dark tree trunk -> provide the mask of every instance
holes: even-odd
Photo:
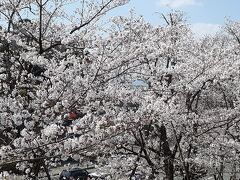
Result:
[[[172,158],[173,156],[167,140],[167,134],[166,129],[164,125],[163,124],[160,128],[161,140],[163,142],[162,146],[162,150],[164,157],[164,169],[166,176],[166,180],[173,180],[174,178],[174,168],[173,161],[174,159]]]
[[[174,180],[174,169],[173,160],[170,156],[168,159],[167,157],[164,161],[164,169],[166,176],[166,180]]]

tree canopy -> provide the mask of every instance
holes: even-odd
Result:
[[[126,3],[128,0],[80,0],[79,5],[70,16],[65,8],[72,0],[1,0],[0,5],[0,19],[2,23],[0,31],[0,171],[30,179],[36,179],[43,170],[47,178],[52,179],[48,170],[70,157],[80,163],[91,162],[101,171],[109,173],[112,179],[134,179],[138,174],[143,179],[159,179],[164,176],[167,180],[177,179],[190,180],[211,177],[222,180],[225,173],[236,179],[239,171],[240,123],[239,101],[240,79],[239,69],[240,61],[240,39],[239,22],[228,21],[219,34],[196,39],[182,13],[174,11],[161,16],[166,23],[154,27],[132,11],[128,17],[112,17],[107,20],[108,26],[102,26],[101,19],[109,11]]]

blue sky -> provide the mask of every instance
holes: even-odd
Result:
[[[160,18],[159,19],[161,13],[165,13],[169,12],[173,9],[180,10],[186,13],[187,21],[188,23],[192,24],[192,29],[197,35],[212,34],[219,30],[219,26],[223,25],[227,18],[240,21],[240,0],[130,0],[131,2],[124,6],[118,8],[112,11],[111,15],[127,15],[130,9],[134,9],[137,14],[142,15],[148,21],[156,25],[161,23]]]

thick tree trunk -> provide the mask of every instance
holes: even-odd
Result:
[[[164,169],[166,176],[166,180],[174,180],[174,169],[173,160],[170,156],[168,159],[167,157],[164,161]]]
[[[163,144],[162,145],[162,149],[164,157],[164,169],[166,176],[166,180],[173,180],[174,178],[174,168],[172,154],[171,150],[169,146],[169,144],[167,140],[167,134],[166,129],[164,125],[163,124],[160,128],[161,140]]]

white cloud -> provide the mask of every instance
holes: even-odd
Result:
[[[158,3],[160,6],[165,7],[169,7],[173,9],[179,8],[187,6],[200,5],[202,4],[196,0],[159,0]]]
[[[191,26],[191,28],[196,37],[203,37],[205,35],[213,35],[220,31],[221,27],[222,26],[218,24],[204,23],[193,23]]]

